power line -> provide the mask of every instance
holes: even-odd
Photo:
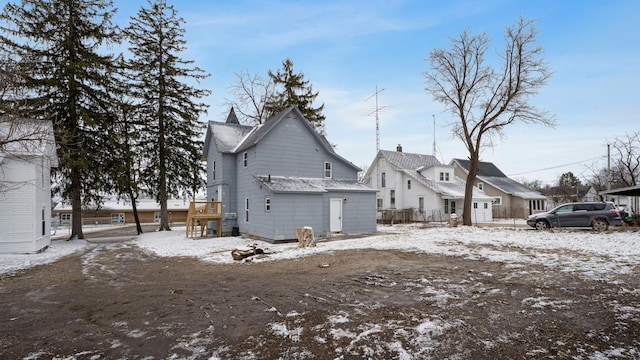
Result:
[[[606,156],[599,156],[599,157],[588,159],[570,163],[563,164],[555,166],[540,169],[523,172],[508,175],[509,177],[526,174],[554,169],[564,167],[566,166],[580,164],[589,161],[597,160],[606,158]]]

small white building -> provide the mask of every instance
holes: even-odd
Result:
[[[377,208],[380,214],[385,210],[412,210],[412,219],[419,221],[447,221],[453,213],[461,218],[464,204],[465,182],[455,175],[454,167],[450,165],[443,165],[434,156],[428,155],[402,152],[402,148],[399,144],[396,151],[380,150],[365,174],[365,181],[378,190],[377,199]],[[479,189],[474,188],[472,203],[472,222],[492,222],[492,198]]]
[[[0,120],[0,253],[30,253],[42,251],[50,245],[51,239],[51,209],[52,205],[50,168],[58,166],[58,161],[52,124],[46,121],[19,119],[5,119]]]

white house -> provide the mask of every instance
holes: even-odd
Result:
[[[378,211],[395,209],[402,210],[412,209],[413,213],[412,218],[419,221],[447,221],[453,213],[461,218],[463,207],[465,184],[463,180],[455,176],[453,166],[441,164],[434,156],[428,155],[402,152],[402,148],[399,144],[395,151],[380,150],[365,174],[365,181],[378,190],[377,199],[377,207]],[[485,222],[492,221],[491,197],[478,189],[474,189],[472,203],[473,207],[472,222]]]
[[[29,253],[42,251],[50,245],[51,212],[50,173],[51,167],[58,167],[58,162],[52,125],[48,122],[35,120],[15,119],[9,120],[5,118],[0,121],[0,253]]]

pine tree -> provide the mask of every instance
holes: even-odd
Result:
[[[109,112],[112,102],[109,90],[114,66],[113,55],[101,53],[118,41],[118,28],[112,25],[111,19],[115,11],[111,0],[62,0],[56,1],[34,0],[22,0],[21,4],[8,3],[0,17],[0,43],[16,60],[21,67],[18,72],[25,97],[16,103],[21,105],[19,112],[21,116],[53,120],[60,163],[62,193],[65,199],[70,200],[73,210],[71,238],[83,238],[81,204],[98,199],[101,192],[107,190],[109,185],[105,175],[104,149],[109,147]]]
[[[324,108],[324,104],[316,108],[313,107],[313,103],[319,92],[314,92],[308,80],[304,80],[304,73],[295,74],[293,68],[293,62],[288,58],[283,61],[283,68],[275,73],[269,70],[268,74],[276,87],[280,88],[280,92],[276,91],[274,95],[267,99],[266,110],[269,115],[268,118],[277,114],[292,105],[296,105],[306,119],[310,122],[315,130],[323,135],[324,131],[324,124],[325,116],[321,113]]]
[[[148,155],[146,171],[143,173],[144,181],[160,203],[161,209],[160,230],[170,230],[167,201],[170,194],[176,195],[194,189],[194,174],[202,174],[203,168],[200,161],[193,161],[202,157],[198,140],[200,128],[197,117],[206,109],[205,105],[193,101],[208,95],[209,91],[196,88],[184,82],[187,78],[198,81],[209,76],[200,68],[192,66],[193,62],[181,59],[178,55],[186,49],[186,42],[183,37],[185,30],[181,27],[185,20],[178,17],[175,9],[163,0],[158,0],[149,4],[148,8],[142,7],[125,31],[130,43],[130,50],[133,56],[129,63],[130,69],[135,75],[132,87],[134,95],[137,100],[138,115],[143,122],[141,144]],[[202,177],[197,175],[196,180],[201,188],[204,183]]]

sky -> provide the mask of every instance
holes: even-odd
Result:
[[[570,171],[582,179],[590,177],[594,170],[607,167],[607,144],[640,128],[640,103],[636,86],[640,81],[640,44],[637,25],[640,2],[633,0],[594,1],[456,0],[447,2],[412,0],[384,1],[331,0],[325,1],[257,1],[253,0],[211,1],[202,0],[170,1],[183,19],[187,49],[182,56],[212,75],[199,84],[213,93],[204,100],[210,107],[201,120],[224,121],[229,110],[226,99],[232,98],[229,89],[238,80],[235,74],[243,70],[266,77],[268,71],[281,68],[283,59],[291,58],[296,72],[301,72],[318,94],[316,105],[324,104],[325,125],[328,138],[339,154],[362,168],[369,166],[376,154],[376,91],[381,149],[394,150],[399,143],[405,152],[432,154],[435,138],[437,159],[448,164],[452,158],[467,158],[468,153],[461,140],[452,136],[449,124],[457,119],[426,92],[424,72],[429,71],[428,55],[433,48],[449,48],[451,38],[466,30],[476,33],[485,32],[491,37],[491,52],[500,51],[505,27],[514,23],[519,16],[537,20],[538,40],[553,76],[532,100],[533,104],[555,116],[556,126],[514,124],[505,129],[505,137],[481,153],[481,160],[492,162],[510,177],[519,180],[538,180],[548,184],[556,183],[561,174]],[[124,26],[146,0],[113,0],[118,12],[114,22]]]

